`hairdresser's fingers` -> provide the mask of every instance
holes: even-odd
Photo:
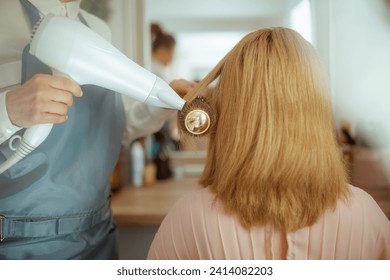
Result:
[[[69,107],[63,103],[53,102],[49,103],[45,103],[40,109],[40,110],[35,111],[31,116],[31,121],[33,124],[52,123],[61,123],[67,120],[67,115],[68,109]]]
[[[73,80],[69,78],[60,76],[52,76],[48,83],[50,87],[61,90],[70,92],[73,95],[77,97],[81,97],[82,95],[82,91],[80,85],[78,84]]]
[[[66,116],[68,112],[68,108],[69,108],[66,104],[57,102],[48,102],[50,103],[46,103],[42,108],[42,113],[45,114],[49,113],[50,114],[55,114],[59,115]]]
[[[82,92],[80,86],[73,80],[67,77],[59,76],[55,76],[44,74],[35,74],[26,84],[28,83],[32,85],[38,90],[48,87],[53,89],[57,89],[67,91],[74,95],[78,97],[82,95]]]
[[[178,93],[180,97],[183,97],[197,85],[197,83],[191,81],[183,80],[185,79],[181,79],[177,80],[173,80],[170,84],[171,87]]]
[[[52,123],[56,124],[65,122],[68,118],[68,116],[66,115],[61,115],[49,113],[46,113],[42,115],[42,122],[40,123]]]
[[[68,106],[72,106],[73,104],[73,96],[70,92],[62,90],[57,90],[56,88],[50,96],[50,100],[55,102],[62,103]]]
[[[63,77],[54,77],[50,75],[40,74],[35,75],[21,86],[7,92],[5,97],[7,113],[10,120],[14,125],[27,128],[37,124],[49,122],[48,121],[53,119],[55,123],[65,121],[67,112],[65,112],[73,102],[73,96],[80,96],[81,90],[78,84],[70,79]],[[60,115],[58,116],[52,116],[48,119],[45,115],[46,113]],[[61,104],[53,106],[53,103]]]

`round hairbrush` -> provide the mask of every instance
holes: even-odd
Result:
[[[215,122],[215,113],[208,103],[204,97],[199,96],[189,102],[185,103],[183,108],[178,114],[178,118],[179,124],[182,130],[186,133],[193,136],[203,136],[209,133],[211,128]]]

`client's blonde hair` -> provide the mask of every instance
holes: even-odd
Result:
[[[212,108],[216,110],[217,117],[214,131],[210,132],[208,155],[206,165],[200,180],[201,185],[205,187],[209,186],[228,211],[237,215],[246,227],[259,224],[272,223],[287,231],[294,231],[303,227],[312,225],[326,210],[334,208],[338,199],[347,198],[348,192],[346,176],[337,145],[334,129],[325,72],[313,47],[296,32],[285,28],[273,28],[261,30],[251,33],[240,41],[185,99],[190,100],[199,95],[205,96]],[[209,85],[216,79],[216,86]]]

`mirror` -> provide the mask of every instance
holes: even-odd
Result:
[[[158,23],[166,33],[171,34],[176,40],[175,52],[172,61],[167,67],[170,77],[179,77],[191,80],[201,80],[210,70],[245,34],[264,27],[285,26],[294,29],[312,43],[318,51],[328,71],[334,117],[342,152],[346,152],[345,159],[350,161],[352,180],[355,185],[383,187],[389,186],[390,174],[390,125],[386,120],[390,119],[390,111],[387,106],[390,102],[390,82],[388,76],[390,61],[390,23],[390,2],[386,0],[365,1],[361,0],[354,2],[342,0],[333,6],[330,1],[312,0],[291,0],[277,1],[255,0],[231,1],[211,1],[169,0],[163,1],[145,0],[145,14],[146,24]],[[207,145],[203,144],[194,149],[205,149]]]

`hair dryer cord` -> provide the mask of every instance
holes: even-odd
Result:
[[[39,124],[41,125],[36,125],[27,129],[26,130],[20,142],[20,144],[14,153],[4,162],[0,166],[0,174],[4,173],[7,170],[29,154],[45,140],[49,134],[54,124]],[[13,139],[15,138],[10,138]]]

